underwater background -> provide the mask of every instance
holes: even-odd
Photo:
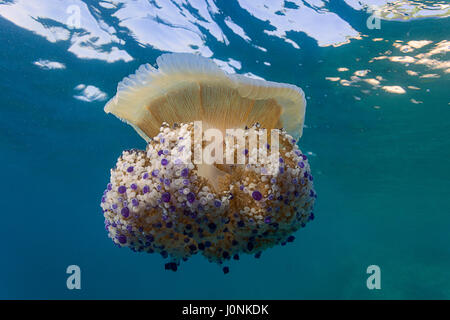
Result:
[[[447,1],[265,0],[154,0],[68,1],[2,0],[0,6],[0,125],[2,224],[2,256],[0,266],[0,299],[450,299],[450,144],[449,54],[450,7]],[[318,196],[315,207],[315,220],[297,232],[295,242],[264,251],[260,259],[245,255],[230,264],[230,274],[223,275],[220,267],[197,255],[181,265],[177,273],[165,271],[162,257],[117,248],[107,236],[99,203],[113,166],[123,149],[145,148],[145,143],[131,127],[103,111],[104,103],[115,94],[117,83],[144,63],[154,64],[157,56],[165,52],[193,52],[213,59],[225,70],[274,81],[292,83],[302,88],[307,96],[306,127],[298,145],[309,157]],[[81,290],[68,290],[66,269],[70,264],[81,267]],[[366,285],[369,265],[378,265],[381,270],[381,290],[369,290]]]

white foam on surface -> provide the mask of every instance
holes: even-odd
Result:
[[[105,93],[98,88],[92,85],[79,84],[74,89],[74,90],[79,92],[73,96],[75,97],[73,98],[83,101],[87,102],[102,101],[106,100],[107,96],[106,93]]]
[[[65,69],[66,67],[64,64],[59,62],[40,59],[36,61],[33,64],[43,69],[49,70],[56,69]]]

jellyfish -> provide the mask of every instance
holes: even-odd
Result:
[[[303,91],[294,85],[249,78],[238,74],[228,74],[209,59],[191,54],[174,53],[161,55],[157,60],[157,69],[148,64],[141,66],[136,73],[118,83],[117,94],[105,105],[105,112],[113,114],[133,127],[147,143],[145,150],[124,150],[111,171],[110,180],[100,200],[107,234],[118,247],[129,247],[133,251],[159,254],[165,259],[164,266],[166,270],[176,271],[182,262],[197,254],[221,266],[224,273],[228,273],[230,260],[239,260],[240,255],[251,254],[259,258],[264,250],[277,245],[284,245],[295,240],[294,233],[314,219],[313,206],[317,196],[313,186],[313,178],[307,157],[298,147],[298,140],[302,135],[306,103]],[[195,161],[196,155],[206,150],[211,139],[204,139],[210,129],[214,134],[215,146],[224,147],[227,161],[220,161],[220,148],[214,150],[214,157],[200,156],[200,161]]]

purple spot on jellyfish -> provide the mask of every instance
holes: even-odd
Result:
[[[127,242],[127,239],[125,235],[121,235],[117,238],[119,242],[119,243],[124,244]]]
[[[163,193],[161,198],[163,202],[167,202],[166,203],[170,201],[171,197],[171,194],[167,192]]]
[[[128,207],[125,207],[121,209],[121,213],[124,218],[127,218],[129,215],[129,211]]]
[[[183,177],[187,177],[189,173],[189,169],[187,168],[185,168],[181,170],[181,176]]]
[[[193,203],[195,200],[195,194],[191,192],[187,194],[187,199],[189,203]]]

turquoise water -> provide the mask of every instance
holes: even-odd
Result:
[[[249,1],[154,1],[38,1],[0,1],[0,138],[2,172],[1,176],[3,257],[0,266],[0,298],[7,299],[300,299],[413,299],[450,298],[450,200],[450,134],[449,67],[449,17],[423,18],[432,14],[448,16],[445,8],[427,7],[418,1],[409,1],[409,8],[418,9],[400,17],[383,15],[379,29],[368,29],[366,22],[370,14],[354,1],[265,1],[265,5],[257,6]],[[300,86],[307,96],[306,126],[299,145],[309,156],[317,193],[315,220],[296,233],[297,242],[265,251],[259,260],[246,255],[237,263],[230,264],[231,273],[224,275],[219,267],[198,256],[181,265],[177,273],[165,271],[161,256],[134,253],[114,246],[105,231],[99,201],[109,178],[109,171],[123,149],[145,148],[145,143],[130,127],[102,111],[106,100],[115,94],[117,83],[144,63],[153,63],[162,52],[195,52],[213,58],[226,70]],[[81,290],[68,290],[66,286],[66,267],[73,264],[81,267]],[[366,268],[374,264],[381,268],[381,290],[368,290]],[[80,26],[68,19],[80,9]]]

